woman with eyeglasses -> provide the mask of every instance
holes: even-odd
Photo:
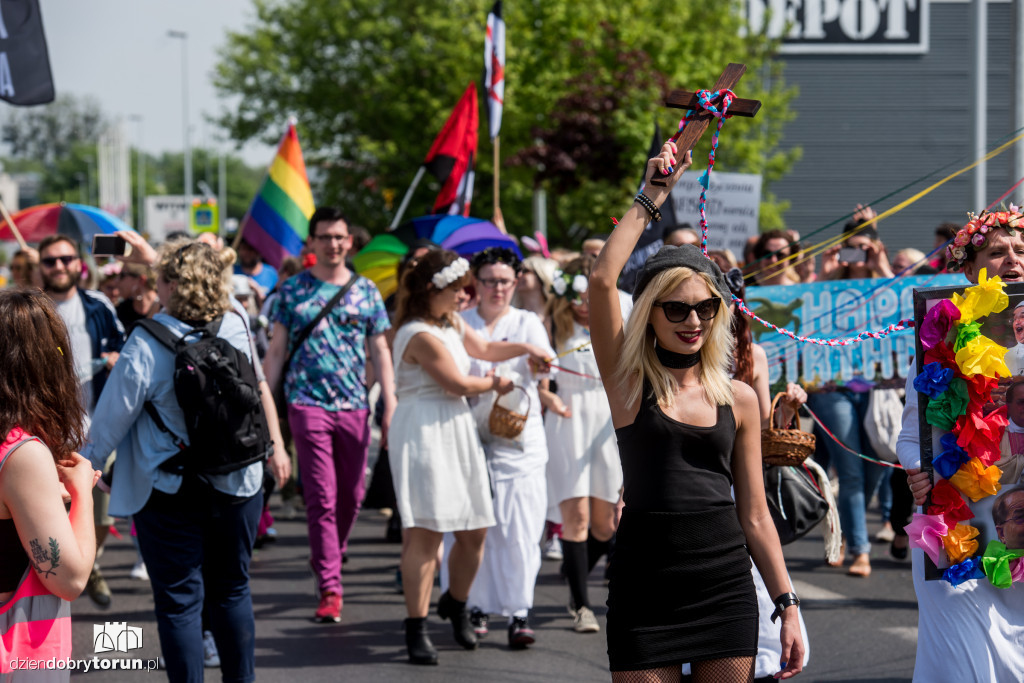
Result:
[[[558,365],[557,394],[542,389],[541,394],[549,413],[545,422],[549,456],[547,470],[549,519],[556,521],[561,517],[563,562],[562,569],[570,590],[569,610],[574,630],[579,633],[598,632],[600,627],[589,602],[587,578],[601,556],[607,553],[616,525],[616,505],[619,500],[622,478],[611,419],[591,341],[588,281],[595,259],[593,255],[584,255],[569,262],[564,269],[555,271],[547,323]]]
[[[635,308],[624,326],[615,285],[648,220],[660,218],[659,208],[690,162],[689,152],[676,164],[676,146],[670,140],[647,166],[645,188],[617,225],[595,265],[590,280],[593,344],[617,436],[624,477],[624,508],[617,533],[616,558],[611,568],[608,601],[608,652],[613,681],[679,681],[682,662],[691,662],[694,682],[753,681],[759,611],[749,563],[752,556],[776,605],[771,619],[782,617],[780,678],[789,678],[802,671],[803,643],[797,618],[799,601],[788,578],[777,533],[765,501],[760,448],[761,416],[756,394],[749,386],[730,378],[734,342],[728,314],[729,289],[719,268],[695,246],[665,247],[643,265],[633,295]],[[660,186],[650,183],[655,175],[666,182]]]
[[[518,442],[493,436],[484,445],[492,491],[496,525],[487,531],[483,560],[469,593],[470,617],[478,637],[488,634],[488,615],[500,615],[507,619],[508,645],[514,649],[523,649],[534,642],[535,635],[528,622],[528,614],[533,605],[535,584],[541,564],[539,540],[544,529],[547,505],[546,466],[548,454],[536,379],[524,355],[499,363],[471,359],[470,375],[485,377],[492,371],[513,381],[519,389],[510,395],[516,402],[515,412],[528,415]],[[543,324],[536,314],[513,307],[511,303],[522,268],[520,260],[512,250],[505,248],[489,248],[473,256],[471,268],[478,297],[478,306],[461,313],[463,321],[485,340],[531,344],[553,357]]]

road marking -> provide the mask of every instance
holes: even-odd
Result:
[[[846,596],[814,585],[800,580],[793,580],[792,583],[797,594],[801,599],[816,600],[839,601],[852,601],[853,599]]]
[[[882,632],[894,635],[907,641],[916,644],[918,640],[918,628],[916,627],[884,627],[880,629]]]

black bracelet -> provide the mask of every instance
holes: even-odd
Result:
[[[659,222],[662,220],[662,215],[656,204],[642,192],[639,192],[635,198],[635,202],[640,204],[649,214],[654,222]]]
[[[788,592],[778,597],[774,600],[775,608],[771,616],[771,620],[773,624],[786,608],[793,605],[800,606],[800,601],[796,594],[792,592]]]

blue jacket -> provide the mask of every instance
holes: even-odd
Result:
[[[78,292],[85,313],[86,327],[92,343],[92,359],[100,359],[104,353],[119,352],[125,343],[125,330],[117,317],[115,309],[107,297],[97,291],[79,288]],[[93,376],[92,383],[94,405],[98,400],[110,372],[105,368]]]

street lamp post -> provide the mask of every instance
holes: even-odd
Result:
[[[184,159],[184,188],[187,210],[191,211],[193,188],[192,159],[191,153],[188,96],[187,55],[187,32],[174,30],[169,30],[167,36],[182,40],[182,88]]]
[[[129,115],[128,119],[138,124],[138,132],[136,145],[137,202],[137,216],[135,224],[135,228],[140,234],[144,233],[145,199],[145,157],[142,149],[143,137],[143,117],[140,115]]]

